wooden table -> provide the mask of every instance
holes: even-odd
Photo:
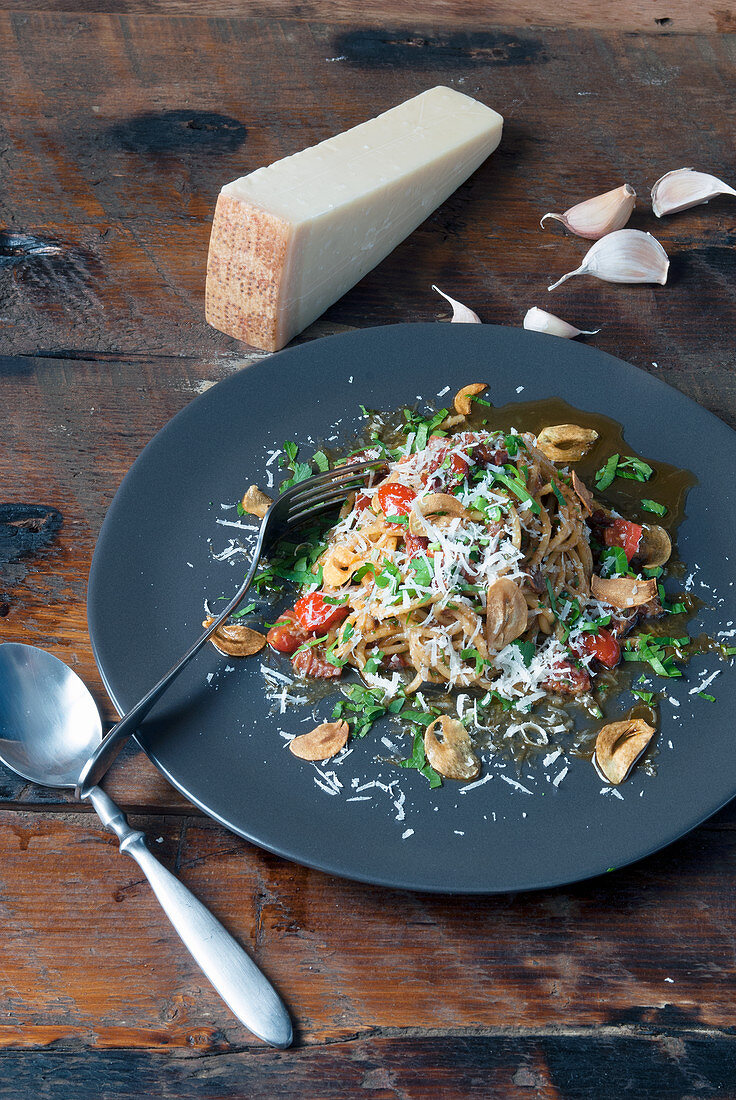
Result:
[[[0,334],[0,442],[0,639],[38,643],[72,664],[90,685],[108,720],[114,717],[93,662],[85,621],[85,585],[96,534],[118,484],[140,449],[169,418],[201,392],[260,356],[204,324],[203,289],[209,226],[221,183],[347,127],[436,83],[447,83],[494,106],[508,119],[502,146],[477,175],[301,338],[396,321],[444,319],[448,310],[429,288],[434,281],[492,322],[518,325],[530,304],[551,307],[583,328],[602,328],[595,344],[667,380],[735,426],[736,208],[725,199],[658,223],[644,201],[652,181],[667,170],[691,164],[733,179],[735,9],[725,0],[713,12],[666,0],[601,5],[579,0],[558,13],[533,0],[506,7],[494,2],[263,3],[250,8],[234,0],[69,0],[22,6],[0,12]],[[736,808],[733,804],[688,837],[645,861],[599,880],[530,895],[461,900],[370,888],[292,865],[248,845],[203,816],[172,790],[141,753],[131,749],[110,774],[107,787],[148,834],[159,853],[249,949],[286,998],[296,1023],[296,1045],[285,1053],[266,1048],[238,1026],[180,945],[138,872],[87,808],[1,773],[0,898],[3,924],[0,1011],[0,1097],[403,1097],[611,1097],[736,1095]],[[643,196],[631,225],[654,231],[673,258],[668,287],[619,287],[577,278],[548,296],[547,282],[578,264],[584,243],[537,224],[540,215],[626,181]]]

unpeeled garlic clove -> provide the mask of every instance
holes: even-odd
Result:
[[[625,184],[620,187],[577,204],[561,215],[550,213],[545,214],[539,223],[542,228],[547,217],[558,220],[570,231],[585,238],[596,240],[625,226],[634,208],[637,194],[630,185]]]
[[[581,330],[550,313],[537,307],[532,307],[527,312],[523,321],[524,329],[545,333],[565,338],[574,338],[582,334],[590,335],[595,334],[601,330]]]
[[[596,242],[589,250],[578,268],[566,274],[548,287],[549,292],[574,275],[589,274],[604,281],[619,283],[666,283],[669,264],[669,260],[663,247],[651,234],[631,229],[622,229],[611,233]]]
[[[440,290],[437,286],[432,285],[432,289],[442,296],[452,307],[453,311],[453,315],[451,319],[451,323],[474,323],[481,324],[480,319],[476,313],[469,308]]]
[[[714,176],[696,171],[691,168],[682,168],[665,174],[653,186],[651,192],[653,213],[658,217],[685,210],[697,205],[707,203],[710,199],[724,194],[736,196],[736,190]]]

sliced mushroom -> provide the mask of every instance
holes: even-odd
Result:
[[[644,580],[634,577],[602,578],[594,574],[591,578],[591,592],[595,598],[616,608],[624,610],[647,604],[657,596],[657,583],[655,578]]]
[[[356,566],[356,554],[346,547],[337,546],[327,551],[322,561],[323,579],[324,586],[328,588],[338,588],[348,583]]]
[[[580,479],[574,470],[572,473],[572,487],[587,515],[592,515],[594,510],[594,499],[592,494],[585,484]]]
[[[551,461],[555,463],[575,462],[581,459],[598,439],[598,433],[594,430],[571,424],[563,424],[545,427],[539,434],[537,438],[537,448]]]
[[[465,386],[459,390],[454,399],[454,407],[457,413],[464,417],[470,416],[472,407],[472,397],[480,394],[488,388],[488,383],[474,383]]]
[[[518,585],[508,578],[500,578],[489,586],[487,593],[486,620],[486,640],[490,650],[498,652],[517,638],[528,628],[528,605]]]
[[[251,485],[244,495],[241,502],[241,506],[244,512],[263,518],[274,501],[256,485]]]
[[[427,728],[424,735],[425,755],[430,765],[441,775],[449,779],[462,780],[473,780],[480,772],[481,763],[473,750],[470,738],[461,722],[448,716],[442,716],[431,723]]]
[[[218,651],[226,655],[236,657],[245,657],[253,655],[263,649],[267,640],[264,635],[240,623],[225,623],[219,627],[209,639]],[[214,617],[209,617],[201,624],[206,628],[212,624]]]
[[[647,747],[655,733],[655,729],[642,719],[630,719],[605,725],[600,731],[597,737],[594,757],[594,761],[602,775],[613,785],[618,785],[627,778],[636,762]]]
[[[443,515],[453,518],[471,519],[470,513],[456,497],[450,494],[437,493],[418,498],[413,503],[409,518],[409,532],[415,535],[421,535],[426,534],[426,528],[421,517],[431,517]]]
[[[348,722],[343,721],[322,723],[309,732],[295,737],[289,744],[289,749],[293,754],[301,759],[311,761],[319,761],[326,760],[338,753],[346,744],[349,732]]]
[[[645,567],[652,568],[663,566],[669,560],[672,550],[671,540],[666,530],[658,525],[644,524],[642,536],[640,540],[636,555]]]

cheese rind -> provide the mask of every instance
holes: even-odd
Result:
[[[284,346],[396,247],[481,164],[500,142],[503,119],[497,112],[463,94],[440,85],[356,127],[224,186],[219,196],[213,224],[207,270],[206,317],[212,326],[252,345],[272,351]]]

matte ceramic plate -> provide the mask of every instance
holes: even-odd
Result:
[[[201,628],[203,599],[233,594],[248,564],[240,552],[216,561],[233,538],[246,537],[231,506],[252,481],[265,486],[268,456],[288,438],[313,446],[336,433],[350,439],[360,424],[359,403],[386,410],[416,403],[418,395],[437,407],[469,381],[487,380],[494,405],[558,395],[580,409],[604,413],[624,423],[627,442],[640,454],[692,469],[697,477],[679,537],[680,556],[694,569],[695,592],[716,609],[703,608],[697,629],[712,632],[736,621],[731,554],[736,544],[735,480],[736,436],[726,425],[662,382],[589,346],[517,329],[470,325],[424,324],[378,328],[306,343],[245,369],[197,398],[158,433],[129,471],[104,521],[89,580],[89,619],[94,651],[109,692],[119,711],[129,707],[175,662]],[[465,792],[450,780],[434,791],[419,774],[395,768],[380,738],[391,731],[376,727],[334,771],[341,787],[289,753],[281,733],[304,732],[313,720],[307,707],[291,707],[281,716],[266,697],[260,658],[229,660],[208,646],[176,683],[138,734],[142,745],[169,780],[202,809],[242,836],[284,857],[343,876],[399,887],[451,892],[497,892],[569,883],[639,859],[681,836],[736,795],[733,718],[736,707],[736,677],[715,654],[693,658],[683,680],[660,682],[680,703],[663,702],[655,777],[637,771],[615,796],[585,760],[563,758],[521,769],[484,766],[488,781]],[[717,698],[712,704],[698,695],[697,687],[715,670],[719,673],[705,691]],[[264,663],[289,673],[288,659],[264,656]],[[318,711],[323,721],[333,706],[325,700]]]

